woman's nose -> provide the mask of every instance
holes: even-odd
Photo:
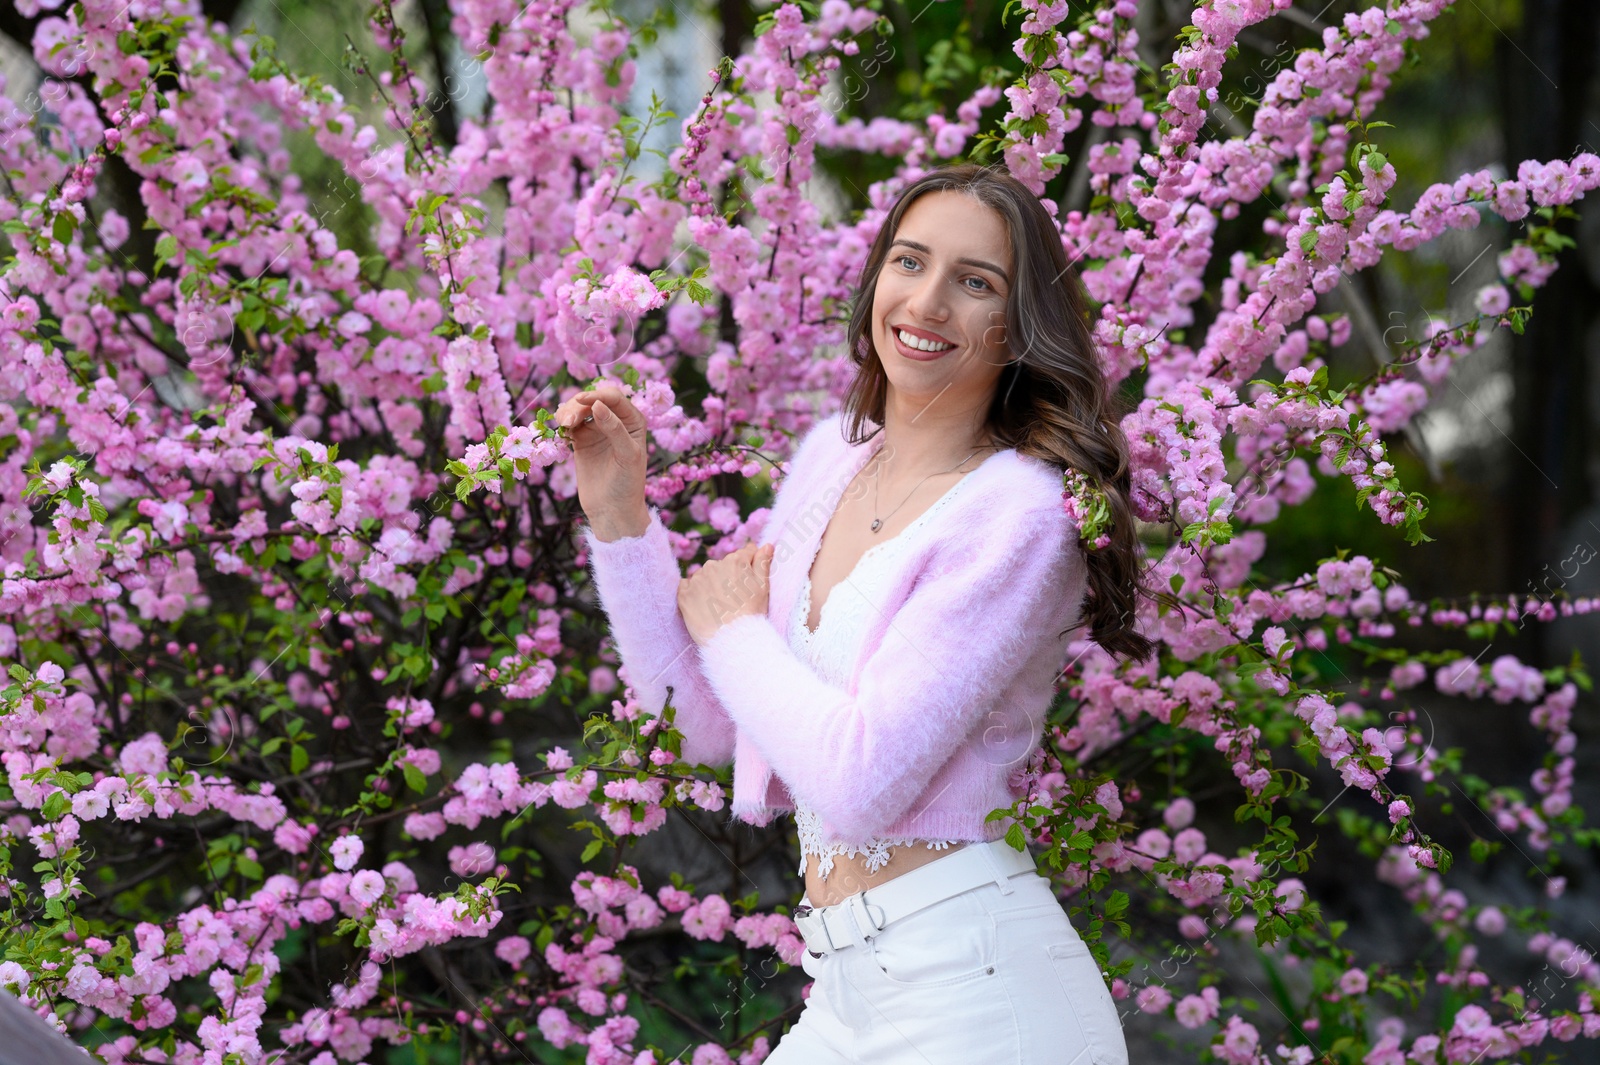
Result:
[[[947,279],[942,274],[930,272],[919,280],[908,304],[918,317],[934,320],[942,319],[945,308],[946,294],[948,290]]]

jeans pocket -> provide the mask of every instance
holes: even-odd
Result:
[[[1128,1065],[1129,1058],[1118,1010],[1087,945],[1080,937],[1069,941],[1050,945],[1047,949],[1048,956],[1090,1050],[1092,1065]]]
[[[960,984],[994,974],[995,968],[996,938],[994,921],[982,905],[964,892],[895,922],[868,941],[875,967],[889,984],[904,988],[927,988]]]

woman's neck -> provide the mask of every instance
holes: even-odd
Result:
[[[985,425],[968,417],[934,420],[925,412],[917,417],[897,417],[893,411],[886,411],[882,448],[893,449],[884,453],[886,460],[884,474],[895,478],[918,477],[970,467],[970,462],[979,462],[1001,448]]]

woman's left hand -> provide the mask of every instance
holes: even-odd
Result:
[[[680,580],[678,599],[680,613],[691,636],[697,645],[704,646],[724,624],[747,614],[763,615],[767,612],[770,564],[773,556],[773,545],[747,544],[723,558],[707,562],[691,576]]]

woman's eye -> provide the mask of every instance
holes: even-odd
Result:
[[[916,260],[908,255],[903,255],[896,258],[897,263],[903,266],[907,262],[915,264]],[[992,290],[992,286],[986,281],[981,278],[972,277],[965,280],[975,281],[985,289]]]

